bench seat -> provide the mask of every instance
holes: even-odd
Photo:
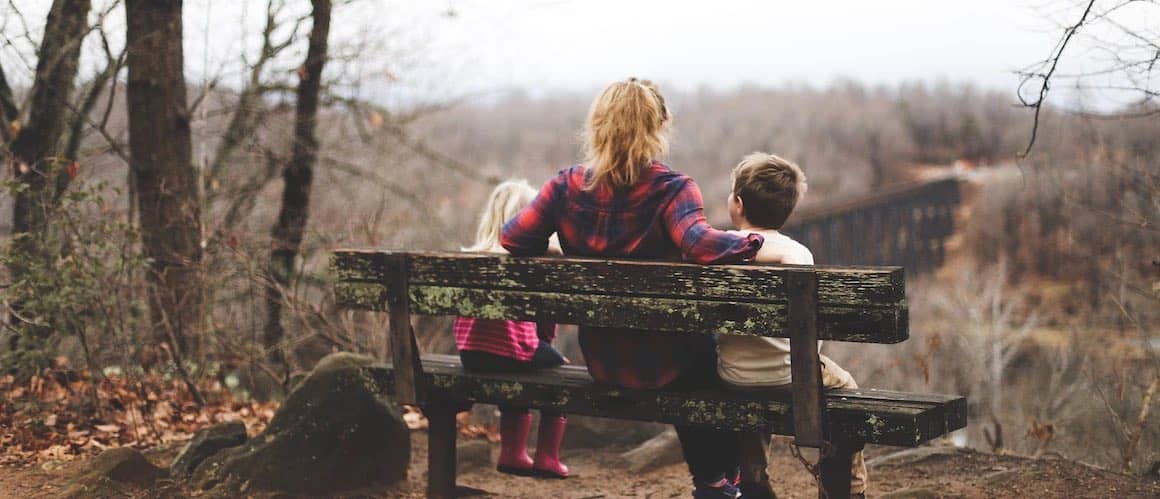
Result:
[[[792,394],[789,387],[757,389],[729,389],[687,392],[658,389],[622,389],[594,383],[584,367],[570,366],[523,373],[484,373],[464,370],[457,356],[426,354],[421,357],[427,400],[451,403],[503,403],[535,409],[550,408],[574,414],[675,424],[704,426],[733,431],[766,431],[777,434],[793,435]],[[966,426],[966,398],[957,396],[919,394],[870,389],[836,389],[826,391],[826,420],[831,434],[857,438],[867,443],[912,447]],[[389,365],[372,369],[377,381],[389,393],[394,385],[393,372]]]
[[[966,426],[967,403],[963,397],[872,390],[823,390],[818,340],[892,344],[910,337],[904,271],[897,267],[864,267],[765,265],[698,265],[675,262],[558,257],[523,257],[478,253],[415,252],[369,249],[334,252],[335,302],[340,308],[389,313],[389,355],[394,367],[368,367],[366,373],[399,403],[421,405],[430,423],[428,447],[428,497],[455,497],[456,413],[475,403],[505,404],[600,417],[688,425],[731,431],[758,431],[794,436],[795,445],[824,449],[817,466],[822,497],[849,497],[852,459],[865,443],[912,447]],[[468,373],[455,356],[422,355],[410,321],[413,314],[665,331],[675,335],[712,333],[789,338],[792,385],[762,389],[716,389],[697,391],[622,389],[594,383],[584,368],[571,366],[525,373]]]

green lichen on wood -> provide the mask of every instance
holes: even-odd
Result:
[[[570,392],[566,389],[562,389],[557,393],[555,398],[552,400],[550,405],[554,407],[561,407],[566,406],[569,402],[571,398]]]
[[[780,417],[791,415],[791,405],[778,401],[771,401],[766,403],[764,408],[771,416]]]
[[[684,416],[692,423],[707,424],[717,424],[726,422],[728,419],[721,405],[707,401],[699,400],[682,400],[679,404],[679,409]]]
[[[454,391],[459,385],[458,377],[454,376],[433,374],[435,375],[431,375],[431,382],[434,387],[449,391]]]
[[[413,311],[435,315],[443,313],[453,312],[463,316],[490,319],[505,319],[512,318],[513,312],[500,300],[500,296],[496,293],[490,293],[486,291],[437,286],[414,286],[409,288],[409,297],[412,303]]]
[[[381,311],[386,310],[386,287],[380,284],[356,282],[340,282],[335,285],[335,296],[336,302],[340,307]]]
[[[480,391],[484,397],[505,400],[515,400],[523,393],[524,387],[523,383],[511,381],[481,380],[479,386]]]
[[[887,422],[883,419],[874,414],[867,415],[866,421],[869,431],[871,440],[875,441],[880,440],[885,433],[887,428]]]
[[[435,400],[456,400],[474,403],[510,403],[516,406],[534,408],[555,408],[574,414],[697,425],[732,431],[764,431],[792,435],[792,404],[785,393],[752,392],[741,397],[727,390],[713,394],[700,394],[654,390],[613,389],[595,384],[584,384],[588,379],[582,369],[562,368],[541,374],[517,373],[489,373],[485,376],[465,371],[453,356],[427,355],[425,359],[426,375],[421,378],[426,387],[426,393]],[[831,430],[872,443],[905,446],[913,446],[962,426],[936,425],[930,421],[945,422],[947,413],[965,411],[961,398],[953,399],[891,392],[838,390],[841,396],[828,397],[826,415]],[[390,367],[373,366],[366,368],[379,390],[392,390]]]

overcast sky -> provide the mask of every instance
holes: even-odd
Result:
[[[794,80],[823,84],[842,77],[883,84],[916,79],[970,80],[989,87],[1008,88],[1016,82],[1010,71],[1045,56],[1058,33],[1042,17],[1035,5],[1017,0],[939,1],[935,0],[787,1],[731,0],[688,2],[649,0],[531,0],[448,1],[457,16],[445,19],[446,28],[437,34],[448,47],[459,45],[471,53],[483,80],[525,87],[586,88],[629,75],[649,77],[688,88],[704,85],[724,87],[745,83],[772,85]]]
[[[846,0],[815,1],[733,0],[697,1],[623,0],[359,0],[335,19],[332,38],[354,38],[362,29],[383,35],[390,48],[363,56],[399,78],[390,85],[395,93],[486,93],[509,88],[525,88],[535,95],[557,90],[592,91],[604,84],[630,75],[654,79],[668,86],[689,89],[704,87],[727,88],[743,84],[776,86],[792,82],[825,85],[841,77],[873,84],[892,84],[912,80],[966,82],[1013,93],[1019,80],[1011,71],[1047,57],[1062,32],[1061,24],[1073,22],[1082,10],[1078,0]],[[255,47],[266,0],[185,0],[187,74],[193,81],[238,61],[238,47]],[[15,0],[27,17],[40,21],[51,0]],[[1081,40],[1076,39],[1075,57],[1064,60],[1060,72],[1076,71],[1088,66]],[[287,0],[291,11],[309,9],[307,0]],[[8,36],[17,25],[6,18],[1,25]],[[12,58],[11,51],[0,47],[0,57]],[[1133,19],[1144,24],[1160,20]],[[10,14],[0,5],[0,16]],[[8,70],[11,61],[0,60]]]

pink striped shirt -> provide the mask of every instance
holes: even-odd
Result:
[[[537,326],[536,322],[482,319],[463,317],[457,317],[454,326],[457,348],[461,351],[479,351],[526,362],[531,360],[539,345],[540,338],[537,334]],[[554,325],[548,334],[554,336],[555,330]],[[544,338],[550,342],[552,337]]]

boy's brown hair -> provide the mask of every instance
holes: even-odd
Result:
[[[772,154],[755,152],[743,158],[731,174],[733,183],[732,194],[742,200],[742,207],[746,220],[757,227],[771,229],[780,229],[793,211],[803,192],[806,178],[800,167],[794,163]]]

